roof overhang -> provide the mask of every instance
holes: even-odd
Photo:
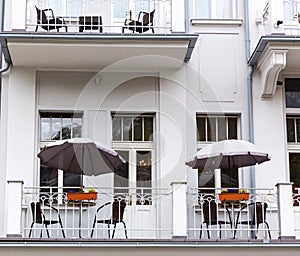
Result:
[[[155,70],[179,68],[186,62],[188,62],[191,57],[198,35],[180,34],[98,34],[76,33],[72,34],[68,33],[0,33],[0,37],[2,49],[6,62],[10,63],[15,67],[31,67],[39,69],[96,70],[100,70],[109,67],[120,70]]]
[[[261,96],[263,98],[271,98],[274,94],[276,90],[277,85],[282,83],[281,78],[281,74],[286,73],[292,73],[299,72],[300,68],[300,36],[271,35],[273,36],[265,36],[261,37],[253,53],[248,62],[248,64],[254,67],[259,71],[261,76],[263,80],[263,86]]]

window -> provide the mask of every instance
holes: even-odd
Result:
[[[197,18],[202,19],[235,19],[236,17],[236,0],[195,0],[195,13]]]
[[[300,79],[298,78],[288,78],[290,79],[285,79],[285,93],[286,107],[289,108],[300,108]]]
[[[66,113],[58,113],[40,112],[40,149],[44,145],[50,142],[64,139],[68,139],[76,137],[81,137],[82,133],[82,114]],[[80,175],[76,175],[60,171],[58,169],[40,166],[40,187],[65,187],[80,186]],[[50,190],[45,189],[41,192],[46,192]]]
[[[219,141],[227,139],[238,139],[238,129],[239,115],[197,115],[196,119],[197,125],[197,135],[198,147],[199,149],[207,145],[207,143]],[[208,188],[217,187],[222,186],[220,187],[228,188],[232,187],[234,188],[238,187],[238,168],[228,169],[222,168],[220,173],[213,170],[206,170],[198,169],[198,187],[203,187]]]
[[[300,143],[300,115],[298,116],[287,116],[286,120],[287,132],[287,141],[290,143]]]
[[[198,115],[197,118],[197,141],[202,142],[211,142],[220,141],[226,139],[237,139],[238,120],[238,116],[231,116],[227,115],[221,116],[216,116]]]
[[[132,11],[133,19],[138,18],[134,16],[137,16],[140,11],[150,12],[150,2],[152,1],[146,0],[131,0],[125,1],[121,0],[118,0],[114,1],[114,18],[120,18],[124,19],[130,17],[125,15],[127,14],[128,16],[130,10]]]
[[[124,115],[122,116],[114,114],[112,117],[112,137],[113,141],[142,141],[154,141],[152,136],[153,132],[153,116],[145,115],[134,116],[132,115]]]
[[[147,205],[151,204],[152,182],[155,171],[155,166],[153,166],[153,162],[154,141],[153,137],[154,127],[154,114],[148,114],[133,115],[129,114],[116,114],[112,113],[112,136],[114,149],[125,159],[127,164],[115,172],[114,177],[114,189],[115,193],[125,194],[129,193],[134,204],[141,205]]]
[[[47,6],[44,7],[47,8],[52,8],[56,16],[78,16],[79,14],[83,14],[84,12],[85,3],[83,1],[63,0],[59,1],[55,0],[48,0],[47,2]]]

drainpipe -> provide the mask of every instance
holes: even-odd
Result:
[[[185,33],[188,33],[189,29],[189,23],[188,16],[189,18],[188,13],[189,15],[188,8],[188,0],[185,0],[185,7],[184,5],[185,11],[184,9],[185,13]]]
[[[247,80],[248,98],[248,112],[249,132],[249,141],[254,144],[254,138],[253,117],[253,107],[252,86],[252,77],[254,68],[253,65],[249,65],[248,70]],[[250,42],[249,21],[249,4],[248,0],[244,0],[244,10],[245,30],[246,56],[248,64],[248,62],[250,58]],[[254,166],[250,166],[250,183],[251,188],[255,188],[255,170]]]

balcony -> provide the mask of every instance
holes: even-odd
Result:
[[[299,209],[299,193],[292,194],[291,184],[278,184],[276,188],[254,189],[248,189],[249,197],[245,198],[224,201],[220,196],[221,189],[187,188],[185,183],[173,183],[170,188],[151,189],[147,188],[132,188],[128,189],[122,188],[96,188],[98,193],[96,199],[84,200],[69,198],[66,192],[72,188],[55,188],[23,187],[22,182],[11,181],[8,186],[9,198],[7,210],[7,233],[9,237],[16,236],[28,240],[44,239],[57,239],[61,241],[78,240],[99,241],[103,240],[120,241],[170,241],[177,238],[184,237],[186,242],[205,242],[226,241],[232,243],[243,241],[278,241],[278,238],[285,238],[294,239],[300,237]],[[40,202],[42,216],[39,220],[33,212],[37,212],[36,204],[32,209],[31,202]],[[116,209],[113,220],[110,219],[113,205],[109,204],[99,210],[99,207],[109,202],[116,202]],[[97,220],[104,219],[111,220],[102,224],[100,220],[95,222],[95,215]],[[124,214],[122,214],[121,205],[125,206]],[[257,204],[263,207],[259,208],[252,207]],[[205,209],[205,205],[216,207]],[[53,223],[60,218],[61,223]]]
[[[6,8],[4,28],[0,35],[1,44],[7,61],[17,67],[26,67],[39,69],[90,70],[101,70],[105,68],[117,70],[148,70],[156,72],[164,68],[172,68],[177,69],[190,59],[198,36],[185,33],[184,12],[179,10],[183,10],[182,3],[174,3],[170,0],[157,0],[151,1],[145,0],[133,1],[129,0],[119,1],[59,1],[45,0],[43,1],[15,1]],[[142,24],[130,20],[137,21],[141,11],[149,13],[155,12],[144,17]],[[46,10],[44,14],[38,13],[36,8]],[[152,17],[154,22],[144,23]]]

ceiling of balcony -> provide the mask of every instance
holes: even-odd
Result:
[[[125,34],[112,35],[78,34],[37,33],[33,34],[19,33],[1,33],[0,37],[3,51],[6,55],[5,59],[9,59],[14,67],[31,67],[39,69],[98,70],[105,68],[109,68],[117,70],[152,70],[156,71],[161,69],[180,68],[184,62],[188,62],[197,39],[196,35],[181,34],[177,35],[135,34],[131,35]]]

